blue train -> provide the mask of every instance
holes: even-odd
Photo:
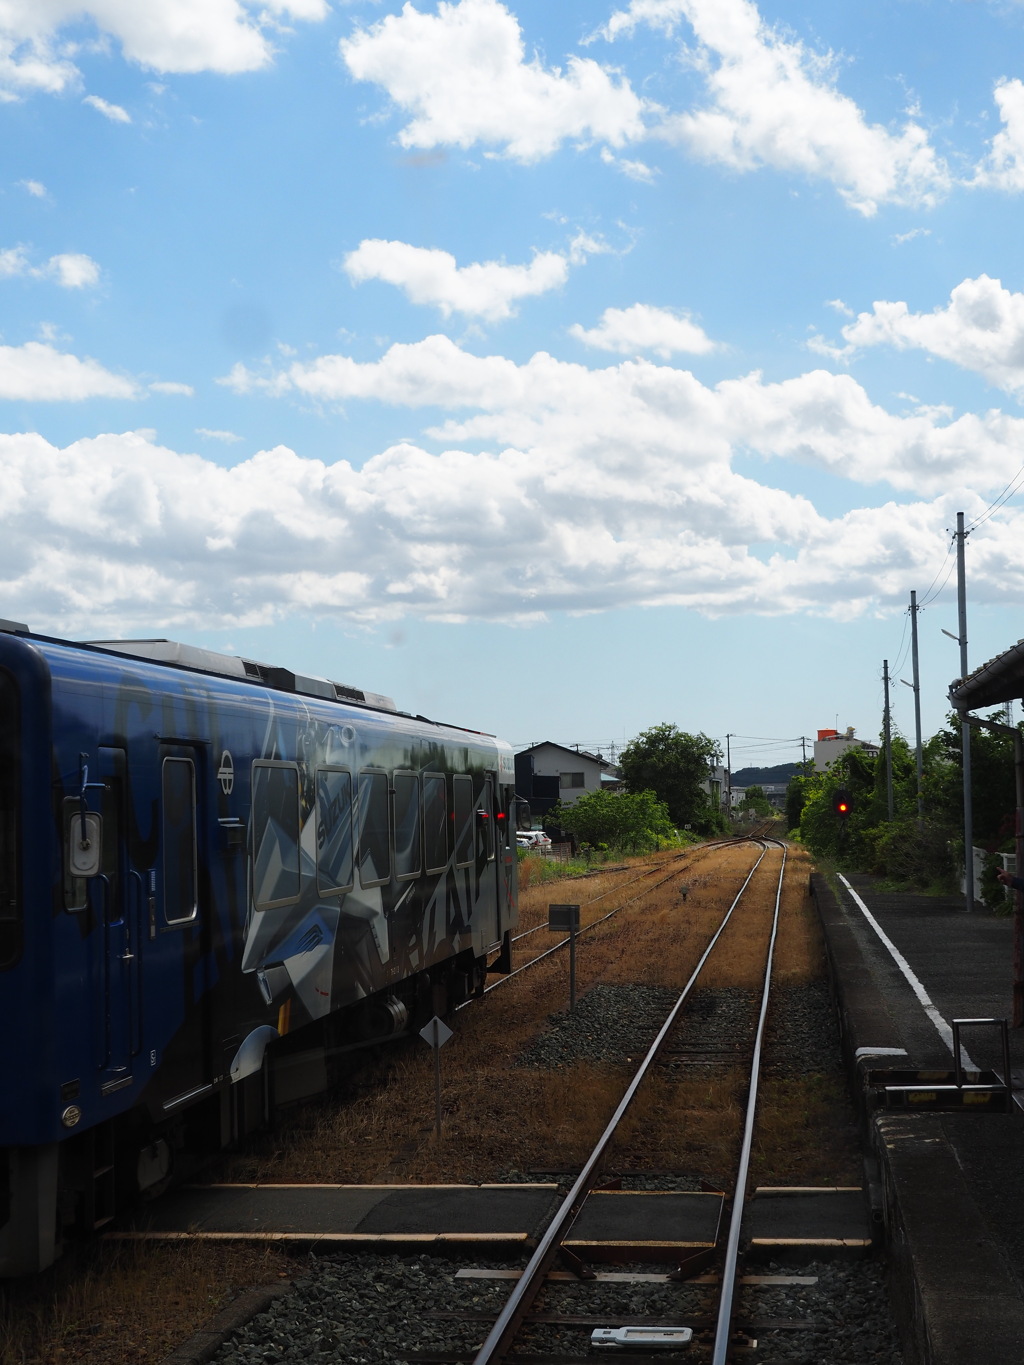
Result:
[[[267,1121],[275,1106],[326,1089],[347,1050],[416,1029],[482,989],[486,971],[509,970],[516,905],[514,768],[510,746],[489,736],[398,712],[389,699],[334,682],[163,640],[78,644],[35,635],[17,623],[0,621],[0,990],[9,1043],[0,1052],[0,1277],[35,1272],[53,1262],[69,1229],[101,1227],[134,1193],[161,1189],[185,1154],[228,1146]]]

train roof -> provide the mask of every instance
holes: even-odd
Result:
[[[462,726],[433,721],[424,716],[398,711],[392,698],[314,675],[301,674],[282,667],[161,638],[126,640],[71,641],[37,634],[23,623],[0,618],[0,633],[14,634],[62,646],[119,655],[188,671],[243,681],[298,695],[406,716],[426,724],[439,725],[492,740],[494,736]]]

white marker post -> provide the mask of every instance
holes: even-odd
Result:
[[[434,1052],[435,1070],[436,1130],[438,1141],[442,1133],[442,1109],[441,1092],[440,1049],[453,1037],[453,1032],[436,1014],[420,1032],[421,1036]]]

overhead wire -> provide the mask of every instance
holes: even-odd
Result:
[[[1024,463],[1010,481],[982,513],[970,523],[966,530],[970,531],[983,524],[1003,506],[1024,483]]]

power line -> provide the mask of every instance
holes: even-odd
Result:
[[[1010,481],[987,508],[978,517],[973,520],[967,529],[968,533],[985,522],[1008,501],[1019,488],[1024,480],[1024,466],[1023,464]]]

